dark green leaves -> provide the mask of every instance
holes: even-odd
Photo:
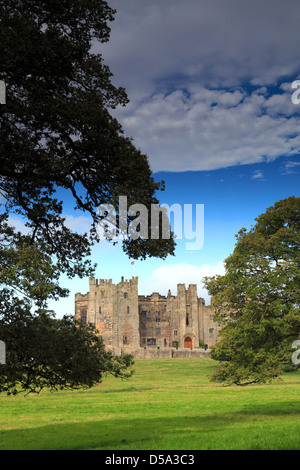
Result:
[[[102,381],[103,375],[110,374],[124,379],[132,376],[132,357],[127,355],[123,357],[113,357],[111,353],[106,351],[93,326],[74,322],[73,318],[66,316],[61,319],[56,319],[48,312],[40,310],[37,315],[32,315],[28,302],[12,298],[7,291],[0,294],[0,308],[2,312],[4,305],[6,313],[0,316],[0,335],[6,346],[6,365],[1,365],[0,390],[12,394],[20,392],[40,392],[44,387],[51,390],[86,388]]]
[[[239,232],[234,253],[225,260],[226,275],[205,280],[207,287],[214,297],[213,302],[217,311],[216,317],[225,324],[221,334],[221,338],[214,350],[213,357],[224,362],[216,372],[213,378],[226,383],[235,383],[239,385],[269,381],[279,376],[283,371],[292,367],[292,342],[298,338],[300,331],[300,198],[291,197],[276,203],[256,219],[256,224],[247,232],[244,228]]]

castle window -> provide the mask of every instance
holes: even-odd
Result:
[[[156,328],[156,334],[161,334],[161,328]]]
[[[152,321],[151,320],[151,312],[149,311],[144,312],[146,313],[146,322]]]
[[[129,306],[127,306],[127,314],[129,314],[130,310]]]
[[[127,336],[123,336],[123,343],[124,345],[128,345],[129,343],[128,337]]]
[[[156,338],[147,338],[147,344],[150,345],[156,345]]]
[[[177,336],[177,330],[174,330],[174,336]]]
[[[126,291],[124,294],[124,298],[127,298],[128,297],[128,293]]]
[[[209,328],[209,334],[214,334],[214,328]]]
[[[156,322],[160,322],[160,311],[157,311],[155,315],[155,320]]]
[[[189,314],[187,311],[186,316],[186,326],[189,326],[190,322],[189,321]]]
[[[99,314],[101,314],[101,306],[99,306]]]
[[[85,309],[81,309],[80,314],[81,318],[81,322],[85,324],[87,323],[87,310]]]
[[[141,331],[142,334],[147,334],[147,328],[142,328]]]
[[[145,344],[146,343],[146,339],[144,336],[142,339],[142,344]]]
[[[167,344],[167,340],[168,339],[164,338],[164,345],[166,348]]]

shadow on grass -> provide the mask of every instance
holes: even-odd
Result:
[[[17,450],[27,449],[60,450],[101,449],[106,450],[111,449],[118,450],[123,449],[170,450],[203,449],[207,448],[208,437],[216,445],[218,441],[224,446],[222,439],[231,435],[232,429],[236,430],[234,435],[240,439],[244,439],[245,448],[253,446],[250,442],[253,436],[249,435],[249,428],[258,418],[260,425],[268,426],[271,421],[275,426],[276,437],[280,439],[281,429],[272,418],[277,417],[282,419],[287,425],[287,417],[291,416],[299,418],[300,414],[299,402],[286,401],[270,403],[266,405],[250,405],[238,411],[223,413],[216,413],[212,415],[199,414],[198,416],[153,417],[137,418],[126,416],[122,419],[102,419],[98,416],[92,421],[58,424],[42,427],[2,431],[1,436],[0,449]]]

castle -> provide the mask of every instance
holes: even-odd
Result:
[[[104,342],[106,348],[117,354],[130,353],[137,357],[197,357],[206,355],[205,350],[216,342],[219,328],[217,323],[213,321],[214,309],[210,306],[206,306],[203,298],[198,297],[196,284],[189,285],[187,289],[184,284],[177,284],[177,296],[173,296],[169,290],[167,297],[155,292],[148,296],[138,295],[138,277],[134,277],[130,280],[126,280],[122,277],[118,284],[113,284],[111,280],[89,278],[89,292],[85,294],[77,293],[75,297],[75,319],[94,324]]]

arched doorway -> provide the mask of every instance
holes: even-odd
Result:
[[[192,340],[189,336],[185,338],[184,343],[184,348],[188,348],[192,350]]]

